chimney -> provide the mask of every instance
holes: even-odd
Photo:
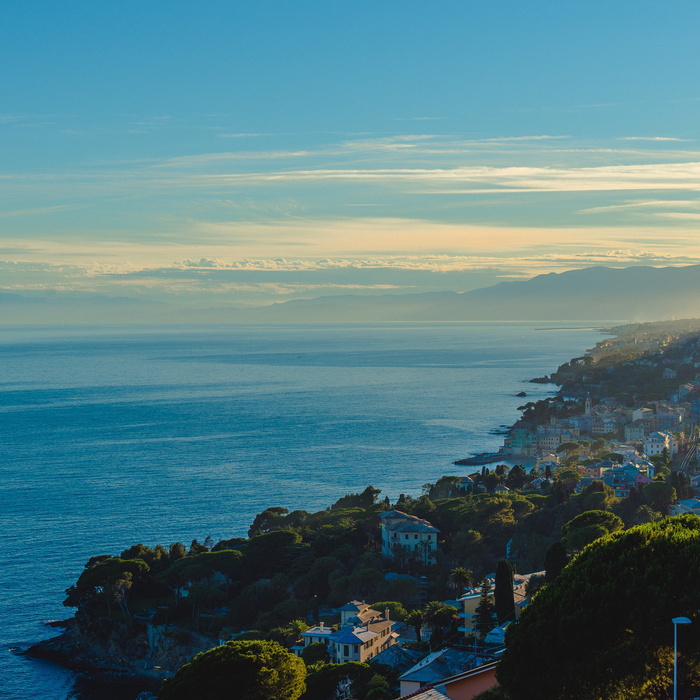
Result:
[[[385,609],[385,619],[386,621],[390,621],[390,611],[388,607],[386,608]]]
[[[320,623],[320,630],[323,631],[324,631],[324,623],[322,620]]]

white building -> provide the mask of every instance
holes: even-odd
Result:
[[[675,437],[669,433],[660,431],[656,431],[646,437],[644,443],[644,453],[650,456],[662,453],[664,449],[668,449],[670,455],[672,456],[678,453],[678,443]]]
[[[437,550],[437,536],[440,530],[425,520],[394,509],[380,514],[382,521],[382,555],[391,558],[410,557],[423,562],[424,564],[431,565],[435,563],[435,554]]]
[[[323,622],[302,632],[302,644],[291,648],[298,656],[305,647],[316,642],[325,644],[332,662],[337,663],[354,662],[366,662],[396,643],[398,635],[393,629],[395,623],[390,620],[389,609],[385,610],[383,615],[362,601],[352,601],[341,608],[341,624],[337,630],[327,626]]]

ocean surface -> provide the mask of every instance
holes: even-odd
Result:
[[[599,330],[579,324],[474,323],[373,326],[267,326],[80,329],[76,328],[3,328],[0,340],[0,698],[28,700],[132,700],[137,691],[88,682],[52,664],[31,659],[17,652],[57,632],[44,623],[72,615],[61,600],[92,554],[117,554],[135,542],[151,545],[245,535],[256,513],[272,505],[312,511],[328,507],[339,497],[372,484],[393,500],[401,493],[420,495],[422,485],[446,474],[466,474],[470,468],[453,466],[452,461],[477,453],[495,451],[503,442],[496,430],[517,420],[519,404],[551,394],[555,386],[525,383],[588,349],[603,337]],[[526,390],[526,400],[514,395]]]

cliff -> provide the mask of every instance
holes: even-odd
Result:
[[[158,626],[134,622],[128,624],[101,620],[87,627],[76,624],[74,620],[69,621],[65,630],[58,636],[35,644],[27,650],[28,654],[54,662],[80,674],[117,683],[130,683],[138,690],[158,690],[164,678],[171,676],[178,668],[200,652],[206,650],[219,643],[201,635],[174,627]]]

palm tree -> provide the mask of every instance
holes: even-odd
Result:
[[[473,587],[475,580],[473,572],[465,567],[456,567],[451,570],[448,575],[448,585],[458,593],[462,593],[466,587]]]
[[[423,611],[423,617],[426,624],[431,631],[431,645],[434,647],[440,646],[443,640],[445,627],[453,623],[457,615],[457,609],[453,606],[447,605],[438,601],[431,601],[425,607]]]
[[[420,610],[412,610],[405,616],[404,623],[409,626],[414,628],[416,635],[416,639],[419,643],[421,640],[421,629],[424,621],[423,614]]]

